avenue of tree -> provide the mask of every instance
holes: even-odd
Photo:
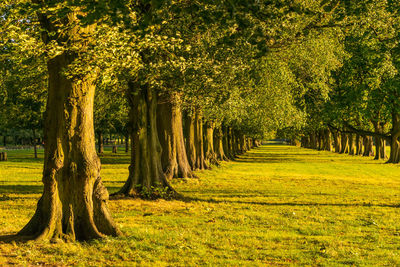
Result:
[[[400,67],[400,3],[389,0],[370,1],[322,0],[295,1],[229,0],[208,1],[168,0],[91,1],[81,0],[3,0],[0,4],[0,131],[2,145],[34,145],[36,154],[38,144],[44,144],[43,192],[31,221],[12,239],[25,240],[86,240],[122,234],[114,222],[107,206],[109,195],[101,180],[99,154],[103,153],[105,144],[113,145],[113,152],[118,153],[117,144],[124,143],[124,150],[131,153],[129,176],[115,197],[176,198],[182,197],[170,184],[172,178],[197,178],[193,171],[211,168],[220,161],[230,160],[252,148],[260,145],[260,140],[276,136],[288,139],[304,147],[366,156],[375,155],[376,159],[386,158],[386,143],[391,147],[388,162],[400,162],[400,81],[398,71]]]

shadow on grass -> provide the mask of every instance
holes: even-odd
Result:
[[[23,194],[35,194],[42,193],[43,189],[43,185],[0,185],[0,193],[4,193]]]
[[[119,154],[108,154],[110,153],[100,155],[101,164],[105,164],[106,165],[111,164],[109,165],[116,164],[130,164],[130,154],[128,153],[122,152]]]
[[[310,202],[306,203],[286,202],[279,203],[269,202],[244,201],[221,200],[211,199],[204,199],[188,197],[183,197],[181,200],[185,202],[204,202],[218,204],[230,204],[228,203],[235,204],[259,205],[266,206],[317,206],[315,207],[321,206],[344,207],[378,207],[399,208],[400,204],[394,205],[396,204],[383,204],[361,203],[314,203]]]
[[[267,144],[260,147],[251,150],[244,154],[239,156],[234,159],[235,162],[248,163],[263,163],[302,162],[307,162],[311,160],[315,162],[338,161],[343,161],[352,160],[362,156],[343,154],[339,154],[332,152],[324,151],[320,151],[302,148],[295,147],[282,144]],[[382,164],[382,161],[376,161],[372,160],[370,161],[361,161],[357,164]],[[346,156],[341,158],[336,158],[337,155],[341,155]],[[318,152],[327,152],[326,154],[322,154]],[[310,151],[316,152],[311,154]]]
[[[0,184],[0,194],[20,194],[24,195],[29,194],[41,194],[43,191],[43,186],[42,184],[38,185],[8,185]],[[106,187],[109,192],[115,192],[119,190],[122,186],[123,185],[119,186],[108,186]],[[105,182],[108,183],[120,183],[118,182]]]

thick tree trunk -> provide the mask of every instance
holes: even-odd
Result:
[[[209,121],[205,123],[205,138],[204,142],[205,148],[205,161],[207,166],[211,166],[211,164],[215,165],[219,165],[218,164],[217,156],[214,149],[214,133],[215,123],[210,121]]]
[[[391,136],[391,143],[390,145],[391,147],[389,161],[388,159],[387,163],[399,163],[400,161],[400,144],[399,139],[400,133],[398,133],[396,134]]]
[[[95,150],[95,141],[93,125],[93,105],[95,86],[92,79],[81,80],[77,83],[67,79],[61,74],[71,61],[67,55],[63,54],[48,61],[49,83],[45,130],[45,155],[43,177],[44,189],[43,194],[38,203],[36,211],[29,223],[17,234],[27,239],[52,239],[87,240],[111,235],[115,236],[120,234],[109,213],[107,205],[108,193],[100,178],[100,162]]]
[[[319,150],[323,150],[324,148],[324,143],[323,145],[324,137],[323,130],[319,130],[317,133],[317,149]]]
[[[247,138],[247,144],[248,150],[252,149],[253,147],[253,143],[252,138]]]
[[[103,134],[100,130],[98,133],[98,153],[100,154],[104,153],[104,141]]]
[[[231,149],[232,147],[230,143],[231,141],[229,132],[229,128],[223,125],[222,127],[223,139],[223,149],[225,154],[227,158],[228,159],[233,160],[234,158],[233,154]]]
[[[175,178],[194,178],[195,176],[193,173],[187,157],[183,132],[182,115],[178,95],[165,96],[161,101],[160,99],[157,110],[158,130],[160,142],[162,147],[162,167],[168,179]]]
[[[222,126],[220,126],[216,128],[214,132],[214,139],[215,149],[216,159],[219,161],[224,161],[228,160],[228,159],[225,154],[224,136],[222,128]]]
[[[159,141],[157,127],[157,97],[156,92],[146,86],[141,86],[137,83],[129,82],[128,100],[130,108],[129,117],[131,128],[131,163],[129,169],[129,176],[125,184],[116,195],[123,195],[133,197],[138,197],[150,199],[161,198],[168,198],[175,197],[177,193],[168,182],[163,170],[161,162],[161,155],[162,149]]]
[[[334,140],[335,152],[338,153],[340,153],[341,149],[341,143],[339,131],[335,131],[333,132]]]
[[[191,113],[186,114],[185,119],[185,128],[186,146],[186,150],[188,161],[190,165],[192,170],[196,170],[196,161],[197,157],[195,139],[195,128],[196,130],[195,122],[195,118],[194,111],[191,111]]]
[[[341,154],[344,153],[348,153],[349,149],[349,144],[348,135],[346,133],[342,132],[341,135],[341,148],[340,152]]]
[[[387,162],[388,163],[399,163],[400,161],[400,140],[399,142],[400,134],[400,115],[396,113],[392,113],[392,125],[391,136],[390,145],[391,149],[390,152],[390,156]]]
[[[373,141],[371,136],[365,136],[363,137],[363,141],[364,149],[363,156],[372,156],[374,155],[373,148]]]
[[[325,129],[324,134],[324,139],[325,141],[324,146],[324,150],[328,151],[332,151],[332,144],[331,137],[331,133],[329,129]]]
[[[241,154],[245,153],[248,149],[247,145],[246,136],[242,134],[239,134],[239,148],[240,154]]]
[[[315,131],[311,132],[310,137],[310,148],[313,149],[317,149],[317,140],[315,132],[313,132]]]
[[[355,147],[354,136],[352,133],[348,133],[350,134],[346,134],[348,135],[349,147],[349,152],[348,150],[349,155],[355,155],[355,149],[356,151]]]
[[[375,155],[374,159],[377,160],[382,159],[386,159],[386,155],[385,140],[384,138],[377,136],[374,137],[375,143]],[[372,123],[374,127],[375,132],[381,134],[383,133],[384,125],[376,121],[372,121]]]
[[[362,139],[360,135],[358,134],[356,134],[355,143],[355,155],[362,155]]]
[[[231,139],[232,149],[234,157],[237,157],[235,156],[240,155],[240,144],[239,139],[235,130],[231,129]]]

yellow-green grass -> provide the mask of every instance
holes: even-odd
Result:
[[[400,166],[357,156],[350,156],[274,144],[255,149],[242,156],[236,161],[224,163],[208,171],[197,172],[199,179],[172,182],[176,189],[186,197],[186,201],[150,201],[126,199],[110,201],[110,207],[116,221],[126,236],[83,243],[52,243],[0,244],[0,264],[11,264],[26,265],[35,264],[97,266],[103,265],[122,266],[191,266],[195,265],[218,266],[313,265],[333,266],[344,265],[367,266],[383,265],[400,266],[400,170]],[[22,228],[32,215],[41,192],[41,160],[33,160],[31,151],[11,151],[8,162],[0,162],[0,235],[13,233]],[[107,151],[102,158],[102,176],[110,192],[114,192],[122,185],[128,174],[129,154],[122,153],[114,155]]]

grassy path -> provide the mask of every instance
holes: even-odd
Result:
[[[234,162],[224,163],[210,171],[198,172],[199,180],[174,181],[174,186],[187,197],[187,201],[173,201],[113,200],[110,204],[114,217],[127,237],[87,243],[59,244],[0,244],[0,263],[76,265],[115,265],[130,266],[135,264],[148,266],[229,265],[239,266],[292,265],[351,265],[362,266],[381,265],[400,266],[400,165],[389,165],[367,158],[349,156],[279,145],[267,145],[249,152]],[[25,160],[27,152],[10,152],[10,162],[0,164],[0,235],[17,231],[29,220],[41,191],[41,161]],[[102,175],[111,193],[121,187],[127,175],[128,155],[122,154],[114,155],[107,153],[102,159],[103,166]]]

